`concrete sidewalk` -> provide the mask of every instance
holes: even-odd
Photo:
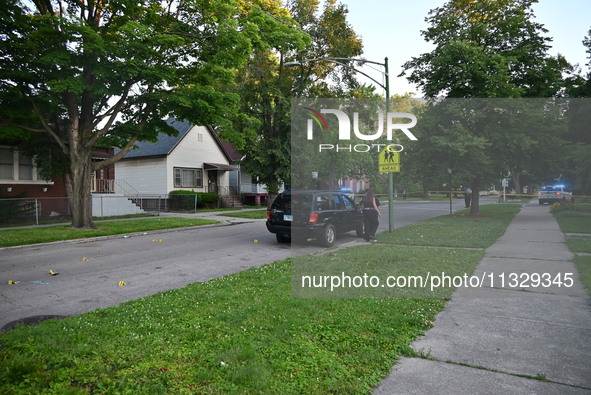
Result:
[[[488,279],[484,288],[459,288],[434,323],[434,327],[411,346],[423,357],[402,358],[390,374],[373,393],[382,394],[591,394],[591,301],[579,280],[573,257],[565,243],[565,238],[553,216],[545,206],[526,205],[513,220],[502,237],[487,250],[474,275]],[[539,274],[543,283],[536,286]]]

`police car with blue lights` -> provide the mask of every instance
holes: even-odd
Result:
[[[559,184],[555,185],[549,185],[541,187],[538,193],[538,201],[541,206],[545,203],[551,204],[559,202],[565,202],[574,203],[574,197],[572,193],[567,191],[565,185]]]

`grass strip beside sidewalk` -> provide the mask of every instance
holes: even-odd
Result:
[[[88,230],[74,229],[68,225],[20,229],[8,229],[0,230],[0,247],[14,246],[66,240],[89,238],[93,237],[133,233],[157,230],[206,225],[218,223],[218,221],[198,218],[168,217],[166,218],[154,218],[131,220],[110,221],[97,223],[97,228]]]
[[[591,295],[591,256],[587,255],[576,255],[578,253],[591,254],[591,204],[587,203],[576,203],[574,204],[564,204],[554,205],[551,209],[560,226],[561,230],[566,233],[572,233],[589,234],[589,236],[567,236],[566,241],[569,248],[575,254],[574,260],[581,280],[586,288],[589,295]]]
[[[0,335],[0,392],[5,393],[176,393],[369,393],[387,374],[400,355],[412,355],[411,342],[431,326],[436,314],[444,308],[445,299],[421,298],[304,299],[292,297],[292,261],[287,260],[128,302],[114,307],[60,320],[51,320],[32,327],[20,327]],[[445,263],[453,265],[456,260],[464,267],[474,267],[483,255],[481,250],[433,249],[451,254]],[[365,245],[310,258],[319,260],[331,259],[333,253],[364,255],[364,250],[370,249],[388,257],[396,247],[389,245]],[[414,249],[424,251],[413,263],[418,266],[438,265],[428,248],[410,246],[400,254],[411,256]],[[473,223],[461,217],[452,217],[454,228],[473,227]],[[487,226],[472,229],[484,240]],[[427,224],[422,234],[429,239],[431,230]],[[512,216],[503,215],[506,227]],[[496,240],[489,235],[490,245]]]
[[[480,217],[468,217],[469,210],[459,211],[453,215],[446,215],[433,218],[398,229],[392,233],[384,232],[378,236],[378,241],[382,243],[388,243],[402,245],[413,245],[470,248],[486,248],[494,243],[504,232],[509,222],[519,210],[520,205],[512,204],[491,204],[480,206]]]

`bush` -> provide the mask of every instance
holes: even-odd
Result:
[[[6,196],[0,195],[0,224],[24,221],[29,217],[35,215],[35,207],[34,203],[21,201],[27,194],[23,192],[15,196]]]
[[[197,208],[216,208],[218,203],[219,198],[219,194],[198,192],[183,190],[174,190],[169,193],[169,206],[171,210],[194,210],[195,206],[195,195],[197,195]]]

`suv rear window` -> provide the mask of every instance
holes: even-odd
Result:
[[[333,196],[330,194],[323,194],[321,195],[316,195],[315,200],[315,204],[314,211],[332,210],[334,209],[334,205]]]
[[[311,205],[312,201],[312,194],[304,193],[283,193],[278,195],[273,204],[272,208],[277,210],[288,211],[293,208],[295,210],[310,210]]]
[[[312,201],[312,195],[310,194],[292,194],[292,208],[295,210],[310,210],[311,205]]]
[[[290,195],[286,194],[281,194],[276,197],[276,198],[273,203],[271,208],[276,210],[285,211],[289,210],[290,206]]]

